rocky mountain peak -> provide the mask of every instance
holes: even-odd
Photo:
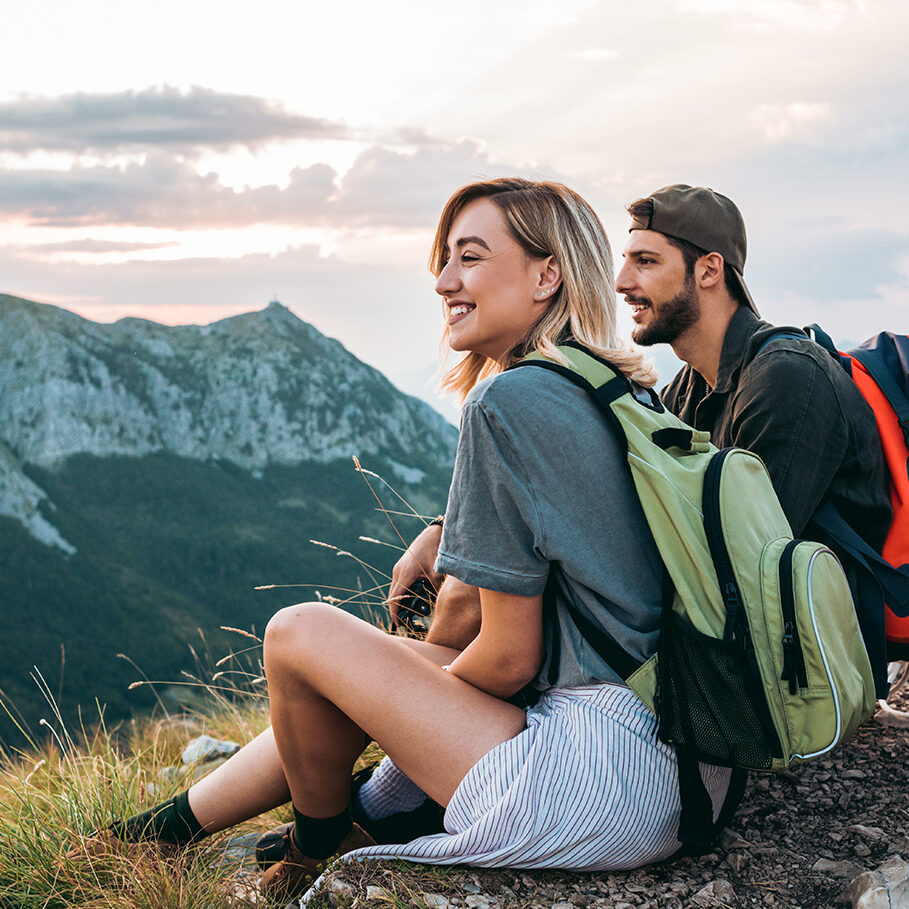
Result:
[[[203,326],[169,326],[131,317],[112,324],[98,324],[56,307],[0,294],[0,440],[10,456],[0,461],[8,490],[27,488],[9,480],[12,462],[53,468],[76,454],[140,457],[162,451],[197,460],[227,460],[248,471],[260,471],[270,464],[293,465],[308,461],[324,463],[353,455],[382,455],[407,479],[412,480],[424,469],[452,463],[457,431],[427,405],[398,391],[381,373],[358,360],[338,342],[324,336],[275,300],[262,310],[231,317]],[[0,512],[22,518],[25,507],[22,493],[17,504],[0,504]],[[36,514],[40,490],[29,489],[29,513]]]

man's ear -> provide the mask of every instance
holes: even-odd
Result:
[[[695,264],[698,286],[705,288],[712,288],[724,282],[724,258],[719,252],[710,252],[699,258]]]
[[[539,262],[537,284],[535,292],[535,299],[542,301],[551,298],[561,286],[562,276],[560,265],[554,256],[549,256]]]

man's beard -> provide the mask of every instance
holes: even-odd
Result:
[[[648,346],[660,343],[672,344],[680,335],[700,319],[701,312],[693,274],[686,275],[682,290],[673,299],[655,305],[646,297],[639,298],[639,302],[650,304],[651,318],[646,324],[636,327],[631,335],[633,341],[642,346]]]

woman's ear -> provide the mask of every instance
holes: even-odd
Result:
[[[535,300],[542,302],[552,297],[562,284],[562,277],[560,265],[553,255],[539,261],[537,271],[537,284],[534,296]]]

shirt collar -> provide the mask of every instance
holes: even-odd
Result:
[[[749,348],[749,343],[753,335],[762,328],[768,327],[767,323],[762,322],[754,312],[746,306],[740,305],[734,313],[724,338],[717,375],[717,382],[713,390],[720,393],[728,393],[737,383],[739,374],[744,364]]]

